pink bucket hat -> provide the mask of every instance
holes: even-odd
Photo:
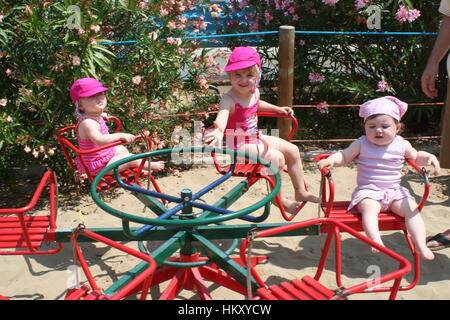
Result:
[[[83,78],[75,81],[70,89],[70,96],[73,102],[76,103],[80,97],[88,97],[96,94],[102,92],[109,90],[108,88],[104,87],[102,83],[96,79],[92,78]]]
[[[366,102],[360,106],[359,115],[360,117],[364,118],[364,122],[370,116],[376,114],[385,114],[390,116],[399,121],[403,116],[407,110],[408,104],[392,96],[386,96],[380,98],[374,99]]]
[[[238,47],[234,49],[230,55],[226,66],[224,70],[227,72],[232,71],[238,70],[250,67],[256,64],[261,68],[261,60],[259,55],[252,47],[246,46],[248,47]]]

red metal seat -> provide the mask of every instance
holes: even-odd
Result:
[[[359,231],[363,231],[361,214],[356,211],[349,212],[347,209],[351,201],[335,201],[335,184],[330,170],[323,168],[321,182],[321,208],[324,216],[344,223],[353,229]],[[414,259],[414,279],[409,285],[400,287],[400,290],[407,290],[411,289],[418,283],[420,276],[420,255],[415,251],[413,243],[410,236],[407,231],[404,218],[397,215],[391,212],[380,212],[378,218],[380,231],[394,231],[396,230],[403,231],[406,240]],[[421,199],[418,205],[418,210],[421,211],[427,199],[429,193],[430,187],[426,171],[422,169],[411,159],[406,159],[406,162],[423,178],[424,186],[424,191]],[[324,225],[319,232],[328,234],[324,250],[328,250],[333,236],[334,229]],[[337,272],[336,279],[339,286],[343,287],[340,274],[341,266],[340,260],[336,261],[336,268]],[[315,157],[315,161],[319,161],[331,155],[332,154],[320,154]],[[390,291],[390,287],[378,287],[373,290],[379,292]],[[335,250],[340,257],[340,240],[335,241]],[[319,275],[323,270],[318,270]]]
[[[57,130],[56,137],[71,168],[77,173],[77,167],[75,162],[75,158],[78,157],[85,170],[89,183],[92,183],[95,177],[89,170],[84,159],[85,155],[125,143],[121,141],[115,142],[88,150],[81,150],[76,147],[76,125],[71,125]],[[139,178],[148,176],[148,174],[141,172],[144,165],[144,159],[139,167],[124,170],[120,172],[120,176],[127,184],[139,183]],[[97,186],[97,190],[105,190],[116,187],[117,183],[113,175],[105,175]],[[115,132],[120,132],[121,128],[121,120],[115,117],[109,117],[104,119],[107,121],[113,121],[115,124]],[[152,143],[150,137],[146,136],[145,135],[146,151],[151,151]],[[150,175],[150,180],[157,191],[160,192],[159,188],[154,177]],[[139,134],[134,140],[139,140],[145,138]]]
[[[343,299],[352,294],[366,292],[371,292],[380,284],[389,281],[394,280],[393,286],[389,288],[390,294],[390,299],[395,299],[400,286],[402,277],[411,270],[411,265],[408,260],[396,253],[376,243],[364,235],[353,229],[344,223],[330,218],[322,217],[295,223],[288,224],[273,228],[256,232],[252,236],[244,240],[240,249],[240,256],[245,265],[247,261],[248,254],[247,250],[250,242],[257,238],[279,235],[299,228],[304,228],[316,224],[320,224],[320,227],[327,227],[334,231],[331,234],[339,238],[339,232],[347,232],[356,238],[369,246],[377,248],[381,253],[394,260],[400,263],[398,269],[376,278],[353,285],[348,288],[339,287],[333,290],[320,283],[320,275],[319,270],[323,270],[328,254],[329,250],[324,250],[320,259],[318,270],[314,278],[307,275],[298,280],[286,281],[280,284],[267,286],[255,269],[255,266],[250,266],[250,272],[259,287],[256,291],[256,296],[252,297],[253,299],[274,300],[330,300]]]
[[[262,172],[265,167],[260,164],[249,163],[247,160],[247,163],[236,163],[233,172],[232,176],[241,177],[247,178],[249,187],[261,178],[266,180],[268,182],[271,189],[275,188],[276,183],[273,177]],[[293,138],[298,127],[298,122],[296,118],[289,115],[278,114],[274,113],[264,112],[257,112],[258,117],[287,118],[292,120],[292,126],[291,130],[289,134],[285,140],[289,141]],[[275,198],[278,207],[283,217],[287,221],[291,221],[296,215],[289,214],[284,210],[284,206],[282,204],[281,199],[278,194]],[[212,153],[214,164],[218,172],[222,174],[226,174],[230,169],[230,165],[222,166],[217,159],[216,155]],[[307,203],[303,202],[300,209]],[[264,147],[267,148],[267,145]]]
[[[327,288],[310,276],[304,276],[301,280],[295,279],[289,282],[283,282],[278,285],[272,285],[267,288],[259,288],[256,293],[264,300],[330,300],[335,294],[335,292]]]
[[[58,247],[54,249],[40,250],[43,241],[55,242],[54,233],[56,228],[57,206],[57,189],[56,178],[53,172],[48,170],[41,179],[39,184],[34,193],[30,202],[25,207],[10,209],[0,209],[0,254],[5,255],[51,254],[58,252],[62,249],[62,244],[58,243]],[[26,215],[34,208],[46,185],[49,185],[50,214],[43,216]]]
[[[80,265],[87,279],[88,283],[83,285],[78,288],[69,289],[66,294],[65,300],[119,300],[136,293],[141,292],[140,299],[145,300],[149,290],[153,274],[156,269],[156,262],[152,257],[116,242],[84,228],[84,226],[79,226],[74,232],[71,237],[71,241],[74,251],[76,259]],[[78,236],[86,237],[105,244],[120,251],[136,257],[149,264],[144,270],[115,292],[111,294],[106,294],[99,289],[94,277],[90,271],[89,267],[80,247],[78,241]]]

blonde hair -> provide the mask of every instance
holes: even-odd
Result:
[[[259,70],[259,66],[256,64],[254,65],[246,68],[230,71],[228,71],[227,74],[229,75],[238,71],[242,71],[242,70],[250,72],[256,74],[254,75],[258,75]]]

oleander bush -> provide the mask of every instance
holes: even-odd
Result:
[[[186,118],[176,118],[154,119],[158,115],[174,113],[204,111],[211,107],[218,97],[213,86],[209,86],[207,79],[216,68],[213,57],[194,40],[184,39],[188,35],[192,36],[206,28],[203,14],[209,14],[209,1],[177,0],[128,1],[80,0],[48,1],[27,0],[23,1],[1,1],[0,9],[0,175],[13,180],[11,168],[21,168],[36,164],[50,167],[58,173],[62,182],[71,182],[72,173],[58,146],[55,136],[56,129],[75,123],[74,107],[69,96],[69,87],[79,77],[97,77],[108,89],[108,113],[118,117],[123,121],[124,131],[137,134],[145,130],[152,135],[155,148],[169,147],[167,140],[171,135],[174,125],[191,127],[193,120]],[[187,15],[194,7],[201,14]]]

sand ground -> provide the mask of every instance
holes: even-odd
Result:
[[[63,250],[56,255],[22,256],[0,256],[0,294],[12,299],[63,299],[67,289],[74,281],[73,254],[70,244],[66,243]],[[268,237],[254,243],[253,255],[263,254],[269,256],[269,261],[256,267],[267,284],[271,284],[308,275],[314,275],[320,256],[320,245],[324,240],[324,236]],[[370,248],[350,236],[343,234],[343,281],[346,286],[366,281],[377,272],[387,273],[397,266],[382,255],[371,253]],[[434,261],[421,261],[421,278],[419,284],[412,290],[400,292],[397,298],[401,300],[429,300],[450,299],[450,248],[436,252]],[[101,288],[105,289],[127,271],[136,266],[136,259],[100,243],[83,243],[82,247],[93,272]],[[89,195],[69,201],[62,201],[58,213],[57,228],[74,228],[82,221],[88,228],[121,227],[121,221],[99,208]],[[440,176],[431,178],[431,192],[423,212],[428,235],[432,235],[450,228],[450,170],[444,170]],[[177,196],[181,188],[189,188],[195,192],[220,177],[212,166],[203,165],[184,172],[179,177],[171,175],[157,179],[163,192]],[[336,200],[349,200],[355,184],[356,171],[354,167],[333,169],[333,176],[337,186]],[[124,191],[118,191],[104,200],[112,207],[128,212],[142,212],[144,206]],[[258,201],[267,194],[268,186],[263,180],[255,184],[230,209],[236,209],[245,207]],[[408,258],[410,254],[401,232],[383,232],[383,240],[387,247]],[[305,174],[310,190],[316,195],[319,191],[319,173],[312,162],[305,161]],[[244,296],[208,282],[212,297],[218,299],[244,299]],[[408,172],[404,178],[404,185],[408,187],[417,200],[423,189],[420,178]],[[242,179],[233,178],[213,191],[202,198],[210,204]],[[336,288],[334,277],[334,262],[330,260],[320,281],[332,289]],[[318,206],[309,202],[293,222],[318,217]],[[352,296],[349,299],[371,299],[378,300],[387,299],[388,293],[366,293]],[[294,197],[287,174],[282,174],[283,191],[286,196]],[[272,205],[271,214],[265,222],[284,222],[277,208]],[[183,290],[177,299],[198,299],[192,291]],[[152,298],[156,298],[163,287],[152,289]],[[409,273],[403,281],[407,285],[413,278]],[[246,224],[240,220],[226,222],[226,224]],[[150,243],[149,248],[155,248],[162,243]],[[127,242],[128,246],[136,248],[136,242]],[[223,241],[223,245],[227,246],[227,241]],[[45,207],[41,213],[45,213]]]

